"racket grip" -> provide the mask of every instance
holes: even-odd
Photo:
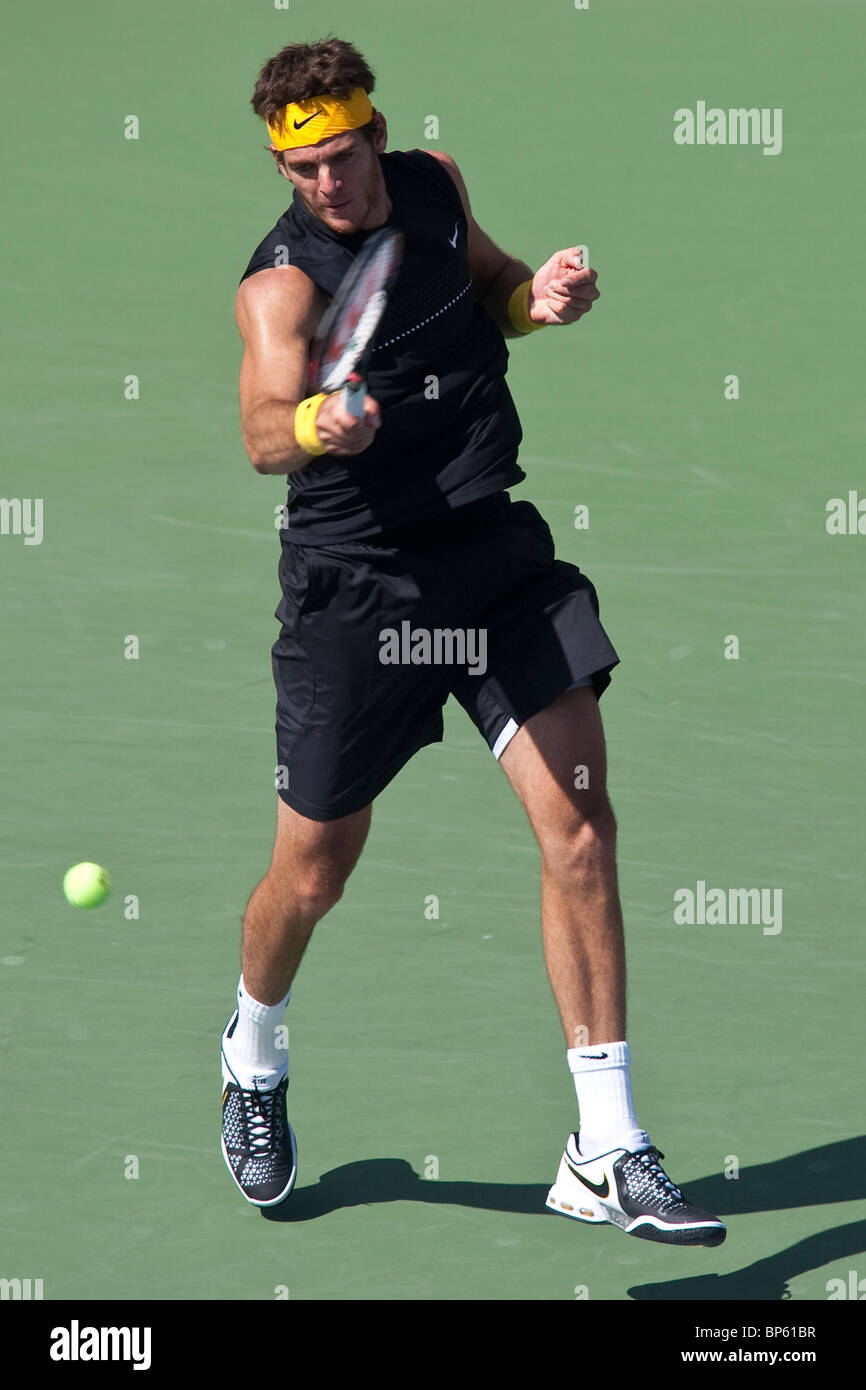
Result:
[[[356,419],[361,419],[364,414],[364,404],[366,392],[364,379],[354,375],[347,380],[341,392],[341,402],[345,410]]]

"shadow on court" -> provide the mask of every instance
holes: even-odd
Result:
[[[634,1286],[626,1292],[633,1300],[722,1301],[780,1301],[791,1297],[787,1284],[789,1279],[837,1260],[860,1255],[866,1246],[866,1221],[858,1221],[815,1234],[779,1252],[726,1275],[708,1274],[651,1284]]]
[[[314,1220],[343,1208],[399,1201],[412,1201],[548,1217],[554,1215],[544,1205],[550,1184],[510,1184],[463,1181],[434,1181],[422,1179],[404,1159],[369,1159],[347,1164],[323,1174],[316,1185],[297,1189],[282,1206],[261,1210],[265,1220],[292,1223]],[[860,1137],[815,1148],[772,1162],[741,1169],[737,1180],[715,1174],[685,1184],[686,1196],[701,1207],[725,1217],[860,1199],[866,1194],[866,1138]],[[776,1301],[790,1297],[787,1280],[840,1259],[860,1254],[866,1247],[866,1221],[859,1221],[818,1233],[742,1269],[725,1275],[707,1274],[629,1288],[628,1296],[636,1300]]]
[[[322,1174],[318,1185],[297,1189],[278,1207],[262,1209],[262,1216],[275,1221],[296,1222],[312,1220],[342,1208],[399,1201],[410,1201],[530,1214],[548,1213],[544,1205],[550,1184],[501,1184],[465,1181],[422,1180],[404,1159],[383,1159],[359,1160]]]
[[[323,1173],[317,1185],[298,1188],[282,1206],[261,1210],[266,1219],[289,1222],[310,1221],[345,1207],[399,1201],[410,1201],[548,1216],[545,1201],[550,1184],[516,1184],[423,1180],[404,1159],[364,1159]],[[735,1181],[718,1174],[694,1180],[684,1186],[687,1197],[697,1205],[724,1217],[858,1199],[866,1195],[866,1138],[860,1137],[823,1146],[768,1163],[743,1168]]]
[[[808,1150],[782,1159],[741,1169],[738,1179],[727,1179],[720,1174],[694,1180],[685,1185],[686,1196],[698,1206],[722,1216],[729,1216],[860,1199],[866,1196],[866,1136],[860,1136]]]

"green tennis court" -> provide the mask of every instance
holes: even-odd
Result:
[[[0,574],[3,928],[0,949],[3,1097],[0,1279],[41,1279],[44,1299],[437,1300],[826,1300],[865,1275],[861,1068],[866,519],[861,364],[862,10],[843,1],[560,4],[273,3],[15,7],[5,19],[6,224]],[[238,1197],[219,1152],[219,1036],[234,1003],[242,910],[269,862],[276,809],[271,666],[283,478],[258,476],[240,445],[234,292],[252,251],[291,199],[248,103],[258,68],[281,45],[330,33],[356,43],[374,69],[392,150],[434,145],[458,160],[480,225],[504,248],[537,267],[560,246],[586,244],[602,298],[580,324],[510,343],[509,383],[524,426],[520,488],[550,523],[560,556],[581,566],[598,588],[602,620],[622,659],[603,701],[629,956],[629,1036],[637,1110],[687,1194],[729,1224],[721,1249],[673,1250],[555,1217],[543,1203],[578,1110],[540,943],[539,850],[504,774],[457,704],[448,702],[444,744],[422,750],[376,802],[369,841],[341,902],[316,929],[289,1004],[290,1117],[299,1142],[299,1180],[289,1202],[266,1217]],[[773,143],[676,143],[675,111],[699,107],[782,112]],[[732,924],[675,921],[675,894],[765,890],[776,916]],[[72,909],[60,893],[64,871],[83,859],[108,866],[112,895],[94,912]],[[846,534],[827,530],[831,499],[844,499]]]

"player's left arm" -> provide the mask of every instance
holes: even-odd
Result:
[[[527,280],[532,280],[528,303],[529,318],[535,323],[548,325],[573,323],[587,313],[599,295],[596,270],[583,266],[582,251],[573,247],[557,252],[534,273],[528,265],[505,252],[482,230],[472,215],[467,189],[459,169],[451,156],[437,150],[428,150],[446,169],[454,182],[460,197],[468,227],[468,255],[475,297],[492,317],[507,338],[522,336],[512,324],[506,309],[514,289]]]

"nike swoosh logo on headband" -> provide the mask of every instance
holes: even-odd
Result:
[[[321,110],[315,112],[310,116],[301,121],[300,123],[294,120],[294,129],[297,130],[301,128],[317,116],[323,114]]]

